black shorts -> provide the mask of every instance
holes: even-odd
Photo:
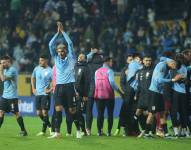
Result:
[[[149,100],[151,96],[151,95],[150,91],[144,91],[144,93],[142,92],[140,93],[137,105],[138,110],[139,109],[148,110],[149,102],[151,100]]]
[[[191,93],[188,93],[187,97],[188,101],[188,107],[187,105],[188,109],[188,113],[190,117],[191,115]]]
[[[182,112],[181,113],[184,111],[180,109],[183,108],[180,106],[185,106],[183,107],[186,112],[187,112],[187,108],[186,110],[188,103],[187,99],[186,94],[175,91],[173,91],[173,95],[172,108],[172,112],[180,112],[178,113]]]
[[[18,99],[17,98],[13,99],[9,99],[1,98],[0,103],[0,110],[5,111],[3,112],[9,113],[10,112],[15,113],[19,112],[18,101]]]
[[[50,104],[51,100],[50,102],[50,96],[48,95],[39,95],[37,96],[36,97],[36,109],[39,110],[49,110],[50,108]]]
[[[148,111],[154,113],[159,112],[163,112],[165,109],[164,99],[162,94],[155,92],[151,91],[151,98],[149,104]]]
[[[125,96],[125,100],[128,104],[132,105],[130,104],[133,104],[134,101],[135,91],[128,83],[126,86]]]
[[[67,84],[57,84],[55,90],[54,96],[55,100],[55,106],[59,106],[60,105],[64,107],[66,109],[76,107],[76,101],[75,94],[74,85],[73,83],[69,83]]]

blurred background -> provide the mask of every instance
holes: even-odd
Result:
[[[119,72],[125,64],[125,56],[130,53],[137,52],[145,53],[150,52],[155,58],[159,56],[165,51],[171,51],[178,52],[186,49],[191,48],[191,20],[190,16],[191,12],[191,0],[0,0],[0,55],[8,54],[14,58],[14,64],[18,67],[20,72],[29,73],[33,70],[34,66],[38,64],[38,57],[40,53],[45,53],[49,54],[48,43],[56,31],[56,21],[60,20],[65,24],[65,29],[70,35],[72,39],[76,53],[77,55],[81,51],[88,53],[91,47],[96,47],[100,49],[105,53],[114,56],[114,70]]]

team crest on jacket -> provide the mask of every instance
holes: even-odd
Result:
[[[146,78],[148,78],[150,74],[148,71],[146,74]]]
[[[79,74],[81,74],[82,70],[83,69],[79,68],[78,73]]]
[[[48,74],[47,70],[44,74],[46,77]]]

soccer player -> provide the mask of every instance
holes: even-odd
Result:
[[[55,64],[52,68],[52,87],[53,99],[55,99],[54,96],[56,85],[56,69]],[[55,109],[54,107],[53,113],[51,119],[51,135],[54,135],[55,133]]]
[[[50,53],[54,60],[56,68],[56,87],[54,96],[55,100],[55,134],[50,137],[51,138],[55,138],[60,137],[60,129],[62,121],[62,111],[64,107],[66,114],[67,115],[72,115],[76,113],[76,109],[75,92],[74,87],[75,77],[74,68],[76,61],[75,55],[74,53],[73,44],[71,40],[68,35],[64,32],[64,30],[63,26],[61,22],[57,22],[57,32],[54,36],[49,43],[49,47]],[[67,42],[67,45],[62,43],[61,43],[57,45],[57,42],[59,35]],[[76,137],[81,139],[81,134],[79,128],[78,126]]]
[[[123,98],[123,93],[121,92],[117,86],[114,81],[114,73],[112,69],[111,70],[112,64],[112,58],[110,57],[105,57],[103,66],[97,70],[96,69],[95,76],[95,89],[94,96],[97,106],[98,115],[97,118],[97,122],[98,136],[102,136],[103,134],[102,132],[104,120],[104,114],[105,108],[107,108],[108,118],[108,127],[107,136],[111,136],[111,132],[113,124],[113,117],[114,105],[115,101],[114,90],[116,90]]]
[[[49,121],[48,110],[49,112],[50,106],[50,94],[52,90],[51,86],[52,78],[52,70],[48,65],[48,57],[45,55],[41,55],[39,59],[39,65],[33,70],[31,78],[32,91],[35,96],[36,100],[36,105],[37,115],[39,116],[43,123],[42,131],[37,134],[37,136],[40,136],[45,135],[47,126],[49,129],[50,134],[51,132],[51,125]]]
[[[85,107],[88,99],[89,87],[90,78],[89,73],[89,68],[87,64],[86,56],[82,53],[78,55],[78,61],[75,67],[75,76],[76,80],[75,87],[77,94],[76,93],[77,101],[77,117],[81,118],[80,119],[80,123],[81,129],[84,135],[87,135],[85,125],[85,120],[83,114],[84,111],[85,113]]]
[[[98,50],[99,49],[93,48],[91,48],[91,52],[87,55],[88,66],[90,71],[89,74],[90,80],[89,85],[90,83],[90,88],[88,94],[88,100],[86,104],[86,129],[87,135],[91,135],[91,131],[93,119],[93,106],[95,101],[94,98],[95,82],[95,71],[103,65],[103,57]]]
[[[164,116],[168,117],[171,109],[172,99],[172,84],[174,83],[170,82],[165,82],[167,83],[163,83],[163,93],[162,93],[164,101]],[[153,132],[154,134],[156,131],[156,135],[160,137],[164,137],[164,133],[162,127],[161,128],[160,117],[160,113],[158,112],[153,119],[155,120],[153,120],[153,124],[152,126],[154,127],[156,124],[156,128],[153,128]],[[166,61],[167,58],[173,58],[174,56],[173,52],[169,51],[165,51],[162,55],[162,58],[161,56],[159,62]]]
[[[85,120],[83,114],[85,107],[85,103],[86,103],[88,99],[89,83],[89,69],[87,65],[86,56],[82,53],[80,53],[78,57],[78,60],[75,66],[75,83],[76,101],[76,112],[74,115],[70,116],[66,116],[67,128],[67,136],[71,136],[72,130],[72,123],[74,122],[77,128],[78,128],[79,125],[82,131],[81,135],[87,135],[86,132],[85,124]]]
[[[127,125],[127,121],[126,116],[128,115],[126,115],[128,111],[128,105],[127,101],[123,101],[120,109],[119,119],[117,128],[114,134],[114,136],[119,135],[120,133],[120,129],[123,125],[124,129],[127,129],[127,127],[124,127]],[[126,80],[128,72],[128,66],[133,59],[133,55],[131,54],[129,54],[126,59],[126,66],[122,69],[120,77],[120,85],[124,93],[126,90],[126,84],[127,84]],[[125,132],[124,135],[125,137]]]
[[[137,106],[136,102],[134,98],[135,98],[135,91],[136,93],[138,83],[136,79],[136,74],[143,66],[142,67],[142,62],[141,55],[138,53],[134,53],[133,59],[129,65],[128,67],[128,71],[126,81],[126,91],[125,91],[128,108],[127,107],[128,112],[126,113],[127,123],[125,131],[126,131],[125,135],[138,135],[140,131],[139,130],[137,121],[134,120],[134,116]]]
[[[22,131],[18,134],[21,136],[27,136],[27,132],[25,128],[23,119],[19,111],[18,104],[17,84],[17,80],[18,74],[17,70],[12,64],[12,59],[8,56],[4,56],[1,58],[0,71],[0,78],[3,83],[4,88],[2,97],[0,101],[0,127],[2,126],[4,118],[4,114],[10,112],[14,114],[21,130]]]
[[[189,129],[191,134],[191,62],[190,64],[187,68],[188,71],[187,76],[188,80],[187,87],[187,94],[188,104],[187,108],[188,112],[188,119],[189,117],[188,123]]]
[[[164,132],[164,135],[167,139],[169,136],[167,126],[166,118],[166,114],[164,112],[164,106],[163,91],[163,85],[164,83],[175,82],[182,78],[182,75],[177,75],[173,78],[169,78],[169,70],[174,69],[176,69],[176,62],[172,59],[166,58],[166,59],[160,62],[155,66],[152,77],[151,82],[149,89],[151,92],[151,97],[149,106],[148,110],[149,112],[146,123],[145,135],[146,139],[148,137],[153,137],[152,135],[151,126],[153,122],[153,117],[156,112],[159,112],[160,114],[160,121]]]
[[[173,84],[173,97],[171,114],[172,122],[173,127],[175,136],[177,137],[181,136],[186,137],[184,136],[189,137],[189,133],[187,129],[188,125],[188,116],[187,104],[186,85],[187,73],[187,69],[185,65],[184,64],[184,56],[181,54],[177,54],[176,57],[177,66],[177,70],[173,71],[174,73],[174,75],[173,76],[177,74],[180,74],[184,77]],[[179,112],[179,121],[177,115]],[[180,131],[179,127],[180,125],[181,129]]]
[[[189,49],[182,52],[182,53],[184,56],[184,60],[187,67],[187,72],[188,70],[187,75],[187,77],[188,81],[186,85],[187,101],[188,99],[187,105],[188,115],[189,121],[188,119],[188,124],[190,132],[191,134],[191,50]]]
[[[149,88],[151,81],[153,71],[152,62],[152,57],[149,55],[145,55],[143,58],[143,67],[136,75],[136,77],[138,81],[138,85],[136,93],[136,99],[138,100],[137,109],[134,117],[136,121],[137,120],[138,120],[142,129],[142,131],[140,135],[137,137],[141,137],[143,136],[145,131],[146,117],[146,111],[148,110],[148,106],[149,102],[150,94]]]

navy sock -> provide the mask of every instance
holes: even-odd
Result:
[[[0,129],[2,125],[4,120],[4,114],[3,117],[0,117]]]
[[[163,129],[165,134],[168,133],[167,123],[163,124],[162,123],[162,127]]]
[[[23,118],[21,116],[17,118],[17,121],[21,129],[21,131],[26,131],[25,128]]]
[[[60,128],[62,121],[62,111],[56,111],[55,116],[55,131],[59,133],[60,132]]]

